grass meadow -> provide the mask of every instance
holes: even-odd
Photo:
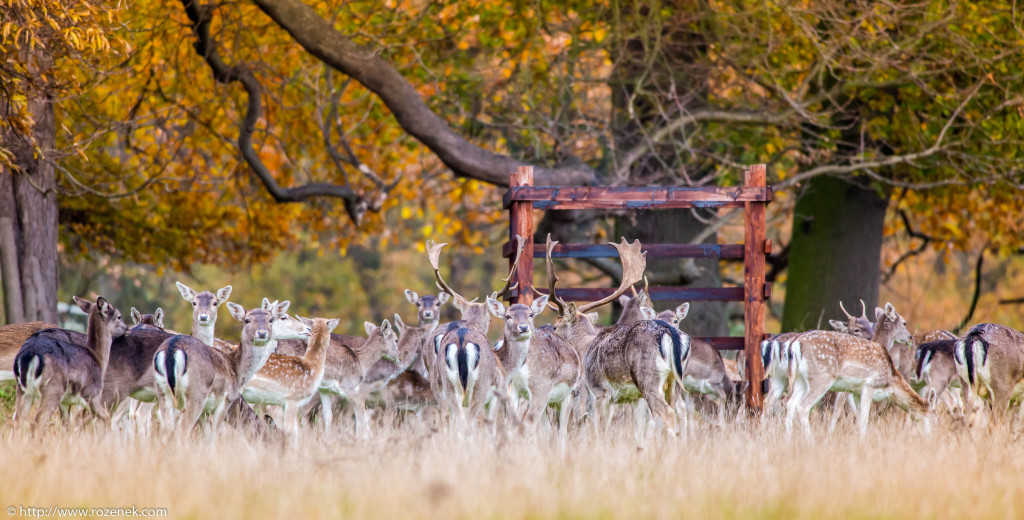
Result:
[[[798,434],[790,438],[775,418],[721,425],[699,421],[685,438],[669,439],[654,430],[639,449],[629,420],[620,421],[612,431],[598,435],[589,428],[571,432],[564,448],[557,442],[509,433],[494,435],[483,429],[461,436],[408,422],[392,427],[377,426],[372,437],[362,440],[341,429],[329,435],[307,431],[298,442],[249,439],[227,428],[213,436],[165,441],[126,431],[96,431],[89,427],[66,429],[54,425],[34,437],[7,420],[3,423],[0,477],[4,482],[0,505],[43,507],[165,507],[172,518],[787,518],[1016,518],[1024,495],[1024,447],[1019,436],[1002,429],[971,431],[957,423],[944,420],[928,434],[897,412],[876,418],[865,440],[860,439],[848,417],[832,435],[820,424],[812,441]],[[9,418],[11,401],[4,392],[4,417]]]

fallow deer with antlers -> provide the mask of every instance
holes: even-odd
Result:
[[[629,243],[623,238],[620,244],[611,244],[618,250],[623,269],[620,286],[611,295],[580,307],[573,302],[567,303],[557,296],[556,284],[558,280],[551,257],[552,250],[558,243],[547,237],[546,261],[550,299],[558,312],[554,330],[578,350],[583,360],[585,382],[600,416],[610,421],[612,416],[610,407],[613,403],[635,403],[642,398],[674,437],[678,430],[675,416],[669,403],[673,386],[680,381],[689,355],[690,337],[668,323],[658,320],[643,320],[614,325],[599,331],[587,313],[618,298],[642,279],[646,264],[646,256],[639,241]],[[638,411],[634,404],[634,415]]]

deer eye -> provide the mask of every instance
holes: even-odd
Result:
[[[505,318],[506,320],[510,320],[511,319],[511,315],[506,315]]]
[[[274,319],[271,319],[270,318],[269,323],[273,323],[274,321]]]
[[[197,304],[197,303],[193,301],[194,302],[191,302],[194,308]]]
[[[251,324],[251,320],[249,319],[245,319],[244,322],[246,324]]]
[[[532,313],[529,313],[529,317],[532,318],[534,317],[534,313],[530,312]]]

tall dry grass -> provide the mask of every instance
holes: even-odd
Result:
[[[787,437],[778,421],[767,419],[755,424],[696,425],[687,438],[669,439],[653,432],[640,450],[627,423],[609,434],[596,435],[588,429],[571,433],[564,451],[557,442],[479,431],[463,436],[410,425],[375,432],[370,440],[358,440],[341,431],[326,437],[308,431],[296,445],[279,441],[250,441],[228,430],[208,438],[165,442],[122,432],[69,431],[52,428],[36,438],[6,424],[0,454],[1,505],[40,506],[167,507],[172,518],[520,518],[561,517],[584,518],[684,517],[701,518],[1012,518],[1020,516],[1018,505],[1024,498],[1024,448],[1018,437],[1003,429],[975,433],[951,423],[939,424],[928,434],[896,412],[875,420],[866,439],[859,439],[850,420],[831,436],[819,425],[812,441],[801,436]]]

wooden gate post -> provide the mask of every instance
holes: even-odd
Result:
[[[534,255],[533,218],[533,202],[513,202],[510,206],[509,242],[512,246],[512,255],[515,255],[515,237],[519,235],[525,239],[525,246],[521,259],[513,280],[519,284],[514,296],[509,297],[510,303],[518,303],[529,305],[533,302],[533,259]],[[520,186],[533,186],[533,166],[520,166],[510,176],[510,189]],[[509,263],[510,269],[515,256],[509,256]]]
[[[766,231],[766,202],[745,202],[744,274],[745,307],[744,311],[745,333],[744,349],[746,366],[747,382],[746,402],[748,409],[755,414],[760,414],[763,404],[762,381],[764,377],[764,369],[760,353],[760,344],[764,335],[765,275]],[[752,165],[745,173],[745,187],[766,188],[766,165]]]

